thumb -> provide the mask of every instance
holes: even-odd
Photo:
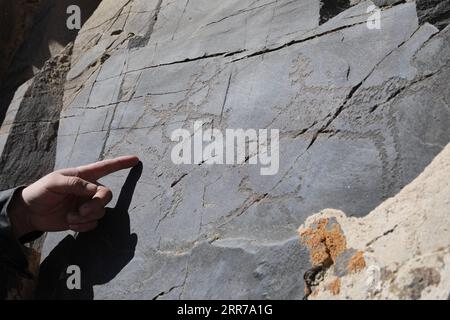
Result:
[[[67,176],[59,175],[51,181],[49,189],[54,192],[62,194],[70,194],[74,195],[79,196],[91,197],[95,195],[97,191],[97,185],[90,182],[74,176]]]

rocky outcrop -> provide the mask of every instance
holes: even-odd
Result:
[[[425,170],[422,174],[406,187],[396,196],[385,201],[364,218],[347,217],[343,212],[334,210],[325,210],[308,218],[299,229],[300,237],[310,251],[310,257],[313,267],[305,275],[309,299],[447,299],[450,295],[450,221],[448,217],[449,210],[450,174],[450,145],[448,145]]]
[[[52,171],[54,167],[56,154],[56,137],[58,132],[60,113],[62,108],[65,78],[70,66],[70,56],[72,48],[70,44],[65,50],[48,61],[40,72],[23,86],[13,102],[15,106],[9,110],[5,121],[0,132],[0,149],[2,153],[0,160],[0,186],[3,190],[33,182]]]
[[[441,29],[448,25],[450,22],[450,0],[417,0],[417,6],[419,21],[424,22],[428,22],[432,23]]]
[[[17,1],[5,0],[4,3],[10,5],[19,6],[27,15],[28,29],[23,37],[13,32],[10,33],[10,37],[17,40],[23,38],[19,46],[17,46],[6,74],[6,83],[1,86],[3,90],[7,87],[12,87],[22,83],[35,75],[44,65],[46,61],[58,54],[71,42],[75,40],[79,30],[75,28],[70,30],[67,26],[67,20],[71,21],[70,16],[72,11],[67,12],[69,5],[77,5],[80,9],[80,24],[83,25],[85,21],[89,18],[99,4],[100,0],[61,0]],[[22,2],[35,3],[36,10],[27,9],[27,5]],[[13,13],[11,16],[18,19],[19,15]],[[10,25],[9,21],[5,22]]]
[[[1,34],[0,48],[0,123],[5,122],[5,117],[9,106],[13,103],[14,97],[22,85],[39,73],[47,61],[58,54],[70,43],[74,40],[78,33],[78,29],[68,29],[66,23],[69,18],[67,11],[68,5],[77,5],[81,11],[80,21],[81,25],[86,21],[98,5],[101,0],[18,0],[1,0],[0,4],[1,20],[1,30],[9,30]]]
[[[110,253],[116,251],[124,258],[110,268],[100,259],[96,260],[108,276],[104,277],[94,270],[89,281],[91,291],[81,297],[154,299],[184,298],[303,298],[303,274],[311,268],[307,246],[298,242],[296,230],[310,214],[329,207],[339,209],[353,216],[364,216],[416,178],[450,140],[449,77],[449,28],[419,20],[416,2],[403,1],[381,6],[380,30],[367,27],[372,1],[298,1],[104,0],[80,31],[74,43],[67,74],[57,87],[63,91],[62,101],[58,99],[59,115],[55,167],[60,168],[130,153],[138,155],[143,163],[143,170],[126,213],[130,224],[124,223],[125,246],[112,241],[115,231],[101,229],[99,237]],[[195,120],[202,120],[205,128],[280,129],[280,168],[274,176],[261,176],[259,166],[242,163],[234,165],[175,165],[170,158],[175,143],[170,138],[173,131],[182,128],[192,130]],[[64,277],[65,269],[85,241],[68,237],[64,234],[50,234],[45,241],[43,265]],[[343,254],[350,256],[352,270],[362,270],[364,255],[341,238],[336,253],[325,255],[326,266],[331,266]],[[118,194],[125,179],[125,172],[101,180]],[[20,103],[24,87],[17,92],[9,111]],[[55,298],[71,296],[71,292],[54,291],[47,294]],[[340,234],[341,226],[331,228],[330,242]],[[335,293],[345,284],[335,281],[332,286]],[[328,222],[320,225],[326,235]],[[3,157],[11,157],[11,151],[3,151]]]
[[[0,87],[4,77],[15,54],[28,35],[33,25],[34,15],[38,12],[42,5],[43,0],[22,0],[14,1],[2,0],[0,3],[0,12],[1,17],[0,22],[0,29],[4,31],[8,29],[8,32],[2,32],[0,37]]]

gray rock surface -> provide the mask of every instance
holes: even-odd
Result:
[[[206,0],[104,0],[80,32],[75,42],[65,83],[57,140],[56,169],[126,154],[137,154],[143,161],[143,171],[129,207],[130,231],[137,235],[137,246],[128,248],[130,259],[110,281],[99,281],[93,289],[94,298],[170,299],[175,298],[301,298],[303,294],[303,273],[310,267],[305,248],[296,241],[296,229],[310,214],[329,207],[340,209],[353,216],[365,215],[416,177],[450,140],[449,77],[449,29],[440,30],[431,24],[419,22],[414,1],[381,8],[381,30],[367,28],[369,1],[352,1],[347,9],[337,11],[325,19],[321,15],[322,3],[314,0],[289,1],[249,0],[218,1]],[[261,176],[258,165],[174,165],[171,160],[171,133],[178,128],[192,129],[193,121],[200,119],[220,130],[228,128],[280,129],[280,171],[274,176]],[[101,180],[118,194],[127,173],[122,172]],[[53,234],[47,236],[43,254],[44,259],[66,234]]]

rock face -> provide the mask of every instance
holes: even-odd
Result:
[[[9,32],[2,32],[0,40],[0,122],[5,122],[5,115],[10,104],[14,104],[14,95],[17,99],[17,92],[22,85],[39,73],[49,59],[57,55],[70,43],[74,40],[78,33],[78,29],[68,29],[65,24],[68,19],[67,9],[69,5],[76,4],[81,10],[80,24],[84,23],[96,8],[101,0],[0,0],[0,28]]]
[[[0,52],[0,84],[1,84],[8,68],[16,52],[27,36],[33,24],[33,20],[34,16],[41,6],[43,1],[39,0],[26,0],[12,1],[2,0],[0,3],[0,29],[10,31],[1,33]]]
[[[0,145],[2,156],[0,160],[0,187],[6,189],[25,184],[35,181],[47,173],[51,172],[55,164],[56,148],[56,138],[58,131],[60,113],[63,105],[64,85],[66,75],[70,67],[70,53],[73,47],[69,46],[60,54],[49,60],[43,68],[36,76],[21,87],[17,94],[2,126]],[[24,166],[28,170],[21,170]]]
[[[318,214],[308,218],[304,225],[299,229],[300,237],[310,249],[311,259],[314,266],[309,273],[316,272],[310,279],[310,298],[323,299],[448,299],[450,292],[450,218],[448,220],[450,183],[450,145],[448,145],[426,169],[423,173],[397,195],[387,200],[371,212],[367,217],[359,218],[346,217],[343,212],[334,210],[325,210]]]
[[[143,299],[212,298],[303,298],[303,274],[311,268],[307,246],[299,243],[296,231],[309,215],[329,207],[339,209],[354,217],[365,215],[417,177],[450,140],[449,77],[450,30],[419,20],[415,2],[395,3],[381,8],[380,29],[369,29],[367,22],[372,1],[258,0],[213,1],[209,0],[104,0],[80,31],[74,43],[67,74],[61,90],[55,168],[61,168],[126,154],[137,154],[143,161],[143,170],[132,197],[120,212],[125,217],[124,230],[114,231],[105,228],[88,237],[98,237],[113,253],[115,248],[123,258],[119,264],[108,266],[109,258],[98,259],[99,265],[90,265],[86,271],[89,291],[76,298],[132,298]],[[280,161],[278,174],[262,177],[259,165],[240,164],[234,165],[175,165],[171,159],[173,130],[184,128],[192,131],[195,120],[203,120],[204,128],[227,129],[280,129]],[[47,235],[43,255],[45,269],[62,276],[48,279],[59,290],[43,290],[43,296],[72,297],[57,281],[64,278],[66,267],[78,259],[74,253],[89,250],[84,240],[61,234]],[[101,180],[119,194],[127,173],[122,172]],[[113,241],[115,231],[124,236],[126,246]],[[362,268],[360,253],[353,263],[356,269]],[[20,99],[22,88],[13,101],[10,113]],[[13,152],[5,148],[3,158]],[[99,275],[98,268],[105,271],[105,277]],[[117,211],[116,199],[110,206]]]
[[[435,24],[438,28],[443,28],[450,23],[450,0],[418,0],[417,3],[418,16],[420,21],[428,21]]]

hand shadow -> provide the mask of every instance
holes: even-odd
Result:
[[[137,241],[137,234],[130,234],[130,219],[128,211],[136,185],[141,175],[143,168],[141,161],[136,167],[132,168],[122,188],[115,209],[107,208],[105,217],[99,221],[99,225],[95,230],[85,233],[81,233],[75,238],[71,235],[66,236],[51,252],[41,264],[38,284],[36,294],[36,299],[81,299],[85,300],[94,299],[93,286],[108,283],[133,259]],[[73,271],[68,274],[68,267],[74,265],[80,268],[81,282],[81,289],[69,289],[66,282],[73,283]]]

